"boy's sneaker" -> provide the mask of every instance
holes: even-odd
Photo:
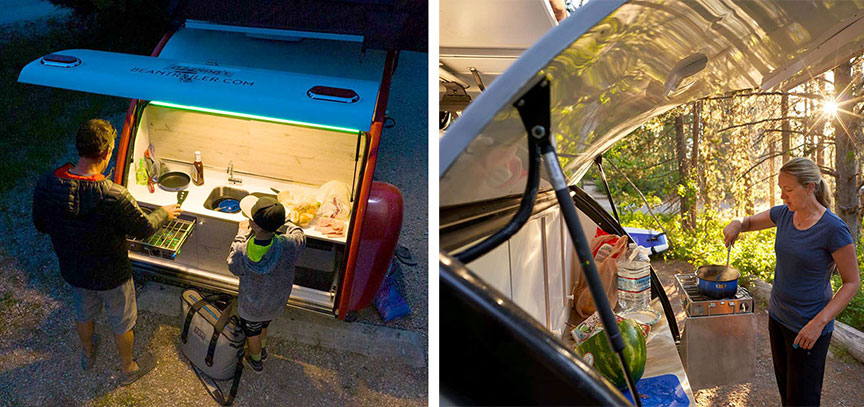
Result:
[[[244,364],[249,368],[251,368],[255,373],[260,374],[263,370],[263,358],[259,361],[255,361],[251,358],[251,354],[246,353],[243,359]]]
[[[268,356],[267,348],[266,347],[262,347],[261,356],[261,360],[262,362],[266,360]]]

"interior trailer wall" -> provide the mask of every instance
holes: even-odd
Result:
[[[507,242],[467,265],[468,268],[504,294],[554,334],[561,336],[566,330],[565,324],[569,318],[573,300],[569,299],[573,289],[582,277],[582,272],[568,231],[561,215],[560,209],[557,205],[535,215]],[[597,226],[587,215],[577,209],[584,234],[590,239],[594,236]]]
[[[331,180],[337,180],[352,186],[358,167],[358,154],[363,155],[365,138],[354,134],[225,116],[151,105],[146,108],[141,126],[149,136],[150,141],[157,147],[157,155],[161,158],[192,163],[195,151],[201,151],[204,167],[227,168],[229,161],[233,161],[235,171],[276,178],[308,185],[319,186]],[[139,144],[136,140],[136,152]]]

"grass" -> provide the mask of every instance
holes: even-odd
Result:
[[[726,251],[722,239],[722,229],[729,221],[710,211],[704,211],[699,217],[693,230],[689,231],[681,229],[680,215],[674,214],[661,214],[657,217],[671,236],[670,249],[662,254],[662,259],[676,259],[685,261],[696,266],[707,264],[726,264]],[[753,278],[759,278],[772,283],[776,262],[774,250],[775,228],[755,232],[741,234],[731,252],[731,264],[741,271],[741,284],[747,286]],[[836,319],[860,331],[864,331],[864,289],[860,289],[858,293]],[[622,225],[658,230],[657,222],[649,215],[638,212],[621,213]],[[864,281],[864,242],[856,245],[857,255],[861,280]],[[832,276],[832,285],[836,293],[842,283],[839,274]]]
[[[33,176],[47,171],[64,157],[74,156],[74,152],[69,151],[74,139],[75,132],[83,121],[125,111],[129,100],[119,98],[18,83],[16,79],[24,66],[42,56],[60,50],[76,48],[111,49],[104,47],[108,40],[100,40],[111,36],[96,28],[87,28],[73,20],[64,21],[48,20],[43,27],[35,25],[7,28],[0,33],[0,86],[3,96],[0,100],[0,134],[4,135],[0,146],[0,195]],[[136,45],[116,52],[140,51],[141,45]],[[158,39],[149,41],[154,45]]]

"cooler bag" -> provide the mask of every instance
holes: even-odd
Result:
[[[204,296],[194,289],[188,289],[181,294],[182,322],[180,350],[190,361],[196,373],[211,395],[222,405],[230,405],[234,398],[242,371],[242,359],[244,352],[245,336],[238,322],[236,314],[236,299],[226,294],[219,294]],[[214,380],[233,380],[230,392],[227,399]]]

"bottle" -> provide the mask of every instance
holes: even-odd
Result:
[[[147,185],[147,173],[143,158],[140,158],[137,166],[136,173],[136,183],[139,185]]]
[[[644,309],[650,306],[651,295],[650,266],[649,252],[646,248],[639,246],[635,243],[630,243],[628,251],[618,259],[618,302],[622,309]]]
[[[191,178],[193,182],[196,186],[201,186],[204,182],[204,178],[203,165],[201,159],[201,152],[196,150],[194,154],[195,156],[195,160],[193,164],[193,169]]]

